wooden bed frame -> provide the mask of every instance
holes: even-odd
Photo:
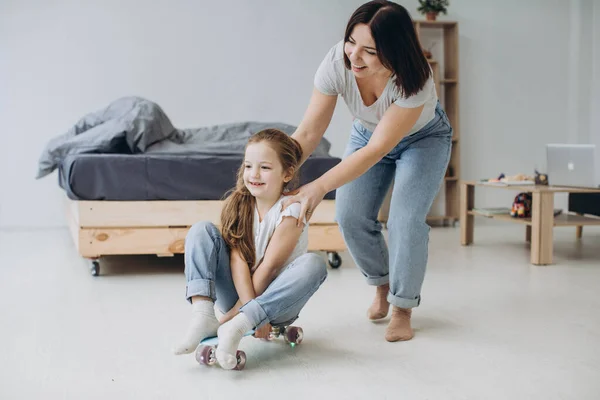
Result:
[[[130,255],[153,254],[160,256],[171,256],[184,252],[184,241],[189,228],[198,221],[210,221],[218,225],[223,201],[75,201],[67,198],[67,219],[75,245],[80,255],[91,260],[91,273],[96,277],[99,273],[99,258],[108,255]],[[341,265],[341,259],[337,252],[345,249],[346,247],[334,218],[335,212],[335,200],[323,200],[316,209],[309,224],[309,251],[328,251],[328,260],[331,267],[336,268]]]

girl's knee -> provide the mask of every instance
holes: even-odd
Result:
[[[201,221],[194,224],[189,230],[186,236],[186,240],[196,240],[202,237],[210,237],[216,231],[218,231],[216,227],[212,222],[206,221]]]
[[[191,249],[190,246],[196,246],[200,244],[205,243],[208,241],[214,242],[215,238],[220,234],[218,230],[215,225],[211,222],[205,221],[201,221],[194,224],[189,230],[186,235],[185,241],[186,253],[187,249]]]

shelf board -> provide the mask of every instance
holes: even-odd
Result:
[[[595,225],[600,225],[600,218],[589,216],[583,216],[567,213],[563,213],[554,217],[554,226],[572,226]],[[514,218],[508,214],[493,215],[489,216],[476,211],[470,210],[467,214],[477,216],[481,216],[492,219],[503,220],[526,225],[532,225],[531,218]]]
[[[450,21],[438,20],[434,21],[422,20],[415,20],[414,22],[421,27],[442,28],[451,28],[456,26],[458,22],[454,21]]]
[[[427,216],[426,220],[454,220],[452,219],[458,220],[459,218],[458,216],[446,215],[435,215],[433,216]]]
[[[458,82],[458,80],[456,79],[442,79],[441,82],[443,84],[457,84]]]
[[[456,176],[452,177],[445,177],[444,180],[447,181],[458,181],[458,177],[454,177]]]

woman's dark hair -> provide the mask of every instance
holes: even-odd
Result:
[[[394,2],[382,0],[375,0],[362,5],[352,14],[347,25],[343,41],[347,43],[354,28],[357,24],[364,24],[369,26],[377,49],[377,55],[383,66],[394,73],[396,85],[402,90],[402,96],[406,98],[415,94],[421,90],[431,75],[431,70],[422,50],[414,28],[413,22],[407,10],[402,6]],[[344,59],[346,68],[351,69],[350,61],[344,52]]]

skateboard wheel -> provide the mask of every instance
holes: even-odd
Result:
[[[299,344],[302,342],[303,338],[303,329],[300,327],[288,327],[286,330],[285,335],[285,339],[286,343],[293,344]]]
[[[235,368],[234,366],[234,370],[240,370],[244,369],[246,362],[246,356],[245,352],[239,350],[236,352],[237,364]]]
[[[195,353],[195,357],[198,363],[202,365],[212,365],[216,362],[214,348],[210,346],[198,346]]]

